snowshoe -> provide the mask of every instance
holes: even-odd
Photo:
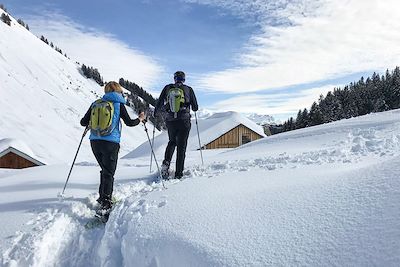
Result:
[[[91,229],[103,225],[108,221],[111,210],[111,208],[106,209],[102,208],[100,208],[96,210],[96,212],[94,218],[90,219],[85,225],[86,230],[87,229]]]
[[[181,174],[175,174],[173,179],[181,180],[183,177],[183,175]]]
[[[85,229],[91,229],[101,226],[105,224],[101,219],[95,216],[95,217],[89,220],[85,225]]]
[[[169,172],[169,166],[163,163],[161,167],[161,178],[164,180],[169,180],[170,173]]]
[[[111,206],[110,208],[101,208],[96,211],[95,217],[99,219],[102,223],[106,223],[108,221],[111,210]]]
[[[112,200],[103,200],[100,207],[97,208],[95,214],[94,218],[90,220],[85,224],[85,229],[89,229],[105,224],[108,220],[114,204],[119,201],[113,197]]]

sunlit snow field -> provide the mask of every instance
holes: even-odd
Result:
[[[398,178],[400,169],[400,110],[394,110],[303,129],[268,137],[236,149],[202,151],[206,163],[202,167],[199,150],[190,150],[187,156],[185,180],[179,181],[167,181],[165,190],[158,182],[153,160],[153,172],[149,173],[150,157],[120,159],[115,182],[115,195],[118,200],[106,226],[88,230],[83,226],[93,216],[100,169],[91,161],[80,161],[74,169],[63,201],[57,200],[57,193],[61,191],[69,168],[68,164],[47,166],[21,170],[0,170],[0,209],[2,264],[8,266],[267,266],[283,265],[340,266],[398,266],[400,259],[400,183]],[[159,164],[163,156],[163,149],[156,149]],[[87,139],[83,145],[89,146]]]

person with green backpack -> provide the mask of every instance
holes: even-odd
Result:
[[[175,178],[180,180],[183,176],[184,164],[188,137],[191,129],[191,122],[190,107],[195,113],[198,109],[198,105],[196,97],[192,88],[184,84],[185,80],[185,73],[182,71],[177,71],[174,75],[174,82],[176,83],[166,85],[162,91],[154,109],[154,115],[157,116],[162,110],[166,112],[166,116],[165,118],[168,131],[169,141],[165,153],[163,163],[162,161],[161,174],[163,179],[168,179],[170,163],[176,147],[177,149]]]
[[[121,133],[121,124],[120,119],[122,119],[126,125],[131,127],[137,125],[146,118],[143,112],[140,113],[137,119],[131,119],[125,107],[126,101],[122,94],[122,87],[116,82],[112,81],[107,83],[104,90],[105,92],[104,96],[92,103],[90,107],[80,122],[81,125],[87,127],[91,130],[90,138],[91,147],[94,155],[101,168],[100,175],[99,197],[97,200],[100,206],[97,212],[103,215],[108,214],[112,206],[112,198],[114,178],[115,171],[116,171]]]

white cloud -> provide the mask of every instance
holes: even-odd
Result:
[[[317,101],[320,95],[325,95],[329,91],[333,91],[333,88],[340,86],[336,85],[326,85],[326,86],[302,90],[296,93],[274,94],[270,94],[266,95],[262,94],[242,94],[216,103],[209,108],[214,111],[225,111],[230,110],[245,113],[253,113],[273,115],[286,114],[296,114],[299,109],[309,108],[314,101]]]
[[[206,90],[237,93],[244,92],[255,92],[267,89],[276,88],[337,78],[353,73],[390,69],[400,63],[400,4],[398,0],[379,1],[375,0],[331,0],[285,1],[268,2],[259,0],[251,1],[237,0],[217,1],[201,0],[184,0],[188,2],[195,2],[200,4],[215,5],[231,10],[233,14],[246,18],[253,11],[258,24],[263,32],[253,36],[245,46],[241,55],[237,55],[239,62],[236,68],[205,74],[197,80],[198,86]]]
[[[108,81],[113,80],[117,80],[122,77],[132,81],[144,87],[148,87],[156,84],[157,79],[163,71],[163,68],[158,64],[156,60],[133,48],[121,41],[111,34],[105,33],[92,28],[85,27],[60,14],[50,14],[43,16],[32,16],[27,19],[32,31],[39,35],[43,35],[50,41],[61,48],[73,60],[91,66],[98,68],[104,79]]]

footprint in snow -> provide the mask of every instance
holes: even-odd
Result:
[[[165,200],[163,201],[158,204],[158,208],[160,208],[166,206],[167,202],[167,200]]]

